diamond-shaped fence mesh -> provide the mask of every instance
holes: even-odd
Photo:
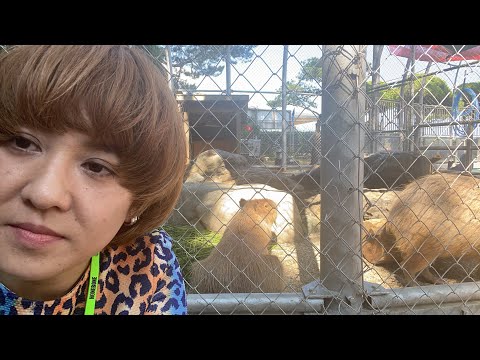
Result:
[[[188,156],[183,189],[175,210],[163,227],[170,235],[186,281],[188,310],[192,314],[475,314],[480,312],[480,189],[478,152],[479,140],[480,46],[468,45],[257,45],[149,45],[140,47],[148,52],[169,80],[183,116]]]
[[[183,191],[175,211],[163,227],[172,234],[187,283],[189,312],[193,314],[436,314],[477,313],[478,284],[477,215],[480,205],[477,175],[477,163],[480,83],[475,46],[360,46],[340,45],[318,46],[207,46],[171,46],[146,47],[166,72],[184,117],[189,155]]]

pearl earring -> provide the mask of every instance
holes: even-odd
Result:
[[[138,220],[138,216],[136,216],[132,218],[129,222],[125,222],[125,226],[126,225],[130,226],[135,224]]]

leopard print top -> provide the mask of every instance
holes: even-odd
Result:
[[[95,315],[107,314],[126,315],[187,314],[185,285],[178,262],[172,250],[172,239],[164,230],[155,230],[139,239],[133,244],[107,247],[100,254],[100,270],[95,308]],[[89,278],[90,268],[88,268],[78,282],[69,293],[58,299],[47,301],[32,301],[18,296],[0,283],[0,313],[9,315],[22,314],[42,315],[71,314],[83,315],[84,311]]]

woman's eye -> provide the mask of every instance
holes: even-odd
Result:
[[[96,162],[88,162],[83,165],[86,170],[98,176],[106,176],[113,175],[113,172],[105,166],[100,164]]]
[[[17,148],[18,149],[25,151],[39,151],[39,148],[35,143],[28,139],[24,137],[20,136],[15,136],[11,141],[13,146]]]

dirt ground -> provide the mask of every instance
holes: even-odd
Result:
[[[277,256],[282,262],[284,273],[284,278],[286,283],[285,292],[301,292],[303,286],[318,279],[320,275],[319,239],[314,239],[310,236],[310,245],[306,242],[295,244],[284,244],[275,246],[272,250],[272,254]],[[363,273],[364,281],[372,283],[378,284],[385,288],[398,288],[403,286],[395,272],[395,266],[387,267],[375,266],[364,260]]]
[[[303,286],[319,278],[320,260],[319,252],[313,240],[311,245],[287,245],[277,246],[272,249],[272,254],[276,255],[282,261],[284,272],[284,276],[286,284],[284,292],[301,292]],[[402,283],[403,277],[401,271],[396,264],[388,264],[381,266],[376,266],[363,259],[363,280],[370,283],[377,284],[387,289],[405,287]],[[450,284],[471,281],[480,281],[480,270],[476,269],[472,273],[470,269],[474,268],[474,264],[459,264],[455,265],[436,262],[434,267],[443,277],[446,282]],[[418,285],[432,285],[419,279],[417,279]],[[471,277],[467,277],[466,273],[470,273]]]

